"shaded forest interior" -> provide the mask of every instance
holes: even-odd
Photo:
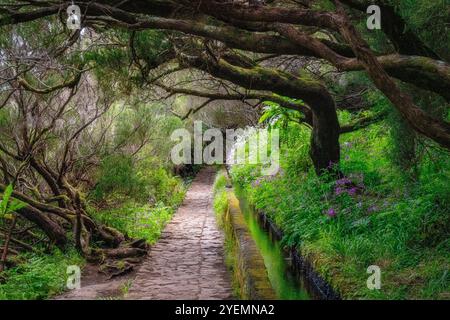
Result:
[[[374,298],[393,299],[416,298],[449,299],[450,228],[449,207],[450,92],[449,3],[445,0],[268,0],[264,1],[214,0],[52,1],[0,0],[0,231],[0,299],[44,299],[64,291],[66,266],[93,263],[110,277],[131,271],[143,258],[183,200],[186,190],[199,165],[176,165],[171,161],[172,133],[182,127],[192,132],[194,120],[202,120],[204,128],[241,129],[245,136],[254,127],[280,130],[281,168],[277,175],[267,177],[262,174],[262,165],[235,165],[229,170],[234,183],[245,191],[252,205],[266,212],[284,232],[283,245],[296,246],[317,263],[316,268],[347,298]],[[368,290],[365,285],[367,265],[379,265],[384,272],[383,290]],[[368,29],[368,6],[376,5],[381,15],[380,29]],[[67,8],[72,5],[79,7],[80,28],[71,28]],[[219,176],[215,202],[219,210],[226,202]]]

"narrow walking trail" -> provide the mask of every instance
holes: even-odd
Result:
[[[171,221],[166,227],[159,241],[151,249],[148,256],[140,268],[127,296],[128,299],[232,299],[231,281],[224,260],[223,235],[217,226],[212,206],[213,198],[213,192],[212,188],[215,174],[214,168],[209,167],[201,170],[193,182],[182,205],[178,210]]]

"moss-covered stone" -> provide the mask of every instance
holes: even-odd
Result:
[[[227,241],[229,243],[228,254],[233,255],[233,259],[228,259],[233,262],[232,268],[233,270],[233,279],[238,296],[242,299],[257,300],[276,299],[275,293],[270,283],[264,263],[263,259],[254,241],[251,236],[239,206],[239,201],[231,190],[228,195],[228,210],[223,216],[223,224]]]

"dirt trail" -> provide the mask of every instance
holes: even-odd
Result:
[[[190,188],[182,205],[164,231],[158,243],[153,246],[148,256],[140,268],[127,295],[127,299],[232,299],[232,292],[229,274],[224,262],[223,236],[216,223],[212,206],[213,196],[212,188],[215,172],[213,168],[205,168],[197,175]]]

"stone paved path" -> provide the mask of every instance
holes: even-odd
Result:
[[[212,189],[215,173],[214,168],[205,168],[197,175],[190,188],[182,205],[164,231],[158,243],[153,246],[146,260],[140,268],[127,296],[128,299],[232,299],[232,292],[229,275],[224,262],[223,235],[216,225],[215,217],[212,206],[213,196]]]

